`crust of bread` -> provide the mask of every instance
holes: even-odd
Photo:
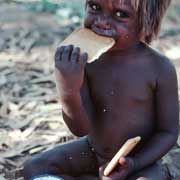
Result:
[[[81,49],[81,54],[87,52],[88,54],[88,62],[91,62],[99,58],[100,56],[111,48],[112,48],[115,43],[115,40],[111,38],[107,37],[101,36],[95,33],[89,29],[85,28],[81,28],[76,30],[61,43],[60,44],[59,46],[75,45],[73,46],[78,47]]]

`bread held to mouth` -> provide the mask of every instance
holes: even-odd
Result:
[[[86,52],[87,54],[88,52],[88,62],[91,62],[99,58],[100,56],[111,48],[112,48],[115,43],[115,41],[114,39],[109,37],[101,36],[95,33],[89,29],[85,28],[81,28],[77,30],[76,30],[61,43],[60,43],[59,47],[60,46],[74,45],[74,47],[79,47],[81,50],[81,54]]]

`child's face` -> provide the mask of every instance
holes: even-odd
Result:
[[[140,41],[139,32],[139,27],[138,18],[137,14],[133,11],[133,9],[130,5],[130,0],[125,0],[125,3],[122,3],[121,0],[87,0],[86,16],[84,24],[85,27],[91,29],[98,34],[112,37],[116,40],[116,44],[113,48],[112,50],[122,49],[120,50],[122,50],[130,47],[136,44]]]

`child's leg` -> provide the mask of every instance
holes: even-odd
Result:
[[[154,164],[142,170],[136,174],[135,174],[127,179],[128,180],[170,180],[169,176],[167,176],[169,175],[163,172],[163,171],[160,163],[155,163],[157,164]]]
[[[86,175],[82,176],[75,178],[75,180],[99,180],[99,177],[97,176],[89,175]]]
[[[79,140],[59,146],[51,150],[38,155],[33,157],[32,159],[26,162],[24,166],[23,175],[25,178],[25,180],[29,180],[33,177],[40,175],[47,174],[56,175],[61,177],[61,175],[66,177],[67,180],[69,179],[70,180],[72,176],[73,177],[79,176],[83,174],[91,174],[98,175],[98,166],[95,155],[89,146],[89,144],[87,138],[81,138]]]

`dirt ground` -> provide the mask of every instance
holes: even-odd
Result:
[[[58,102],[58,98],[55,85],[55,81],[53,73],[54,67],[53,60],[54,52],[59,43],[72,31],[81,24],[81,20],[77,12],[71,12],[65,16],[61,14],[64,10],[69,11],[62,8],[57,17],[53,13],[35,12],[29,11],[25,6],[20,3],[12,3],[8,4],[3,0],[0,4],[0,92],[0,180],[22,180],[19,173],[22,168],[22,163],[31,156],[38,153],[54,147],[59,143],[63,143],[76,138],[69,131],[63,121],[60,111],[61,106]],[[176,1],[169,10],[168,14],[163,23],[159,39],[154,42],[152,46],[166,55],[172,60],[176,67],[179,81],[180,81],[180,2]],[[180,180],[180,137],[177,144],[164,158],[163,161],[164,166],[168,169],[173,180]]]

